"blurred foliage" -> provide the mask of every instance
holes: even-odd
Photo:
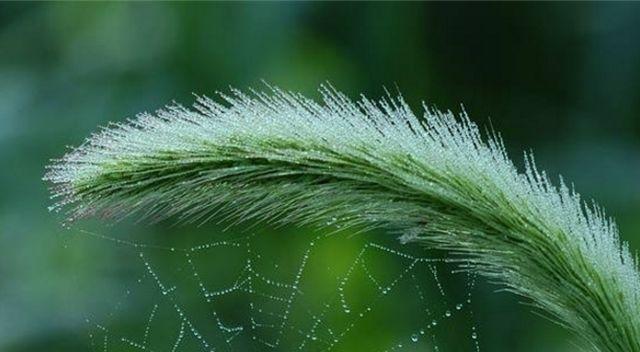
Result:
[[[119,295],[128,285],[140,263],[135,256],[123,256],[111,243],[88,241],[85,235],[60,228],[59,219],[47,212],[48,198],[46,187],[40,180],[48,159],[62,156],[64,145],[77,145],[98,126],[158,108],[174,100],[188,105],[193,100],[192,93],[212,95],[231,86],[261,88],[260,79],[313,96],[318,85],[327,81],[355,97],[360,93],[377,97],[397,87],[417,110],[422,99],[428,104],[459,111],[460,103],[477,123],[500,130],[516,161],[524,149],[534,149],[540,166],[571,181],[586,198],[595,198],[617,219],[624,237],[636,249],[640,248],[640,104],[640,5],[633,3],[481,3],[117,3],[4,3],[0,5],[0,154],[3,168],[0,180],[0,350],[13,351],[87,351],[87,315],[106,316]],[[573,351],[559,327],[535,315],[508,294],[494,292],[496,286],[480,282],[474,310],[484,351]],[[213,241],[221,230],[209,225],[198,229],[120,225],[103,231],[142,241],[158,238],[183,244],[198,238]],[[409,317],[391,316],[360,336],[368,338]],[[128,316],[145,318],[147,306],[131,304]],[[274,229],[258,228],[286,242],[291,240]],[[127,316],[113,322],[114,326],[127,327]]]

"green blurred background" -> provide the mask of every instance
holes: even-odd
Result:
[[[48,160],[63,155],[66,145],[77,145],[100,125],[156,109],[174,100],[187,105],[193,101],[192,93],[212,95],[231,86],[261,88],[260,79],[316,97],[318,84],[328,81],[355,98],[360,92],[375,98],[396,85],[417,110],[421,101],[446,109],[458,110],[461,103],[477,123],[501,131],[512,156],[518,163],[524,150],[534,149],[539,165],[555,175],[561,173],[587,198],[596,198],[617,221],[624,237],[635,251],[640,245],[640,5],[634,3],[536,4],[490,3],[6,3],[0,4],[0,273],[0,351],[90,351],[91,317],[124,332],[147,318],[150,296],[120,295],[133,286],[142,266],[136,255],[108,241],[95,240],[77,230],[64,230],[59,224],[61,217],[47,213],[48,193],[41,179]],[[455,327],[476,323],[482,351],[574,351],[566,334],[556,325],[536,315],[498,287],[480,280],[474,292],[473,317],[468,313],[440,334],[454,335],[441,343],[441,350],[470,350],[469,335],[466,328],[457,336]],[[187,247],[228,236],[215,226],[173,228],[163,224],[152,226],[119,225],[114,227],[85,223],[79,226],[122,238]],[[364,331],[354,332],[352,345],[341,350],[356,350],[358,340],[376,344],[383,351],[392,339],[383,332],[400,329],[417,314],[402,308],[405,301],[398,299],[385,315],[368,322]],[[262,257],[287,258],[308,243],[299,233],[308,229],[273,229],[262,226],[255,230],[282,245],[275,249],[267,244],[260,249]],[[330,262],[341,255],[342,247],[358,247],[365,236],[355,236],[333,246],[324,260]],[[322,272],[305,276],[310,289],[336,286]],[[464,280],[443,278],[451,286],[449,298],[464,292]],[[388,258],[370,264],[384,267],[397,265]],[[171,267],[171,259],[157,259],[153,262]],[[226,267],[206,261],[202,267]],[[228,304],[221,310],[232,310],[238,305]]]

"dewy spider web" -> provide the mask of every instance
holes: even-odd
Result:
[[[449,349],[479,351],[480,347],[471,309],[471,295],[475,279],[471,274],[455,270],[456,264],[414,245],[402,245],[392,238],[370,234],[345,239],[343,234],[323,235],[297,235],[293,245],[274,234],[228,236],[217,241],[185,248],[146,245],[89,233],[124,245],[130,255],[139,255],[140,276],[126,291],[109,316],[98,323],[91,318],[91,343],[93,351],[347,351],[359,350],[376,351],[445,351]],[[146,317],[130,316],[128,306],[141,303],[146,306]],[[125,316],[126,326],[108,326],[121,315]]]

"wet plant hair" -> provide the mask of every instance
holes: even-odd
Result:
[[[587,204],[561,180],[556,186],[535,165],[532,154],[526,154],[524,171],[519,171],[508,157],[500,137],[491,132],[486,139],[464,113],[457,115],[424,107],[423,116],[417,117],[401,97],[373,101],[363,97],[355,102],[331,88],[322,88],[322,103],[275,88],[249,94],[234,90],[219,102],[199,97],[192,110],[175,104],[154,114],[143,114],[125,123],[110,125],[49,166],[44,179],[49,182],[56,202],[51,208],[65,212],[69,221],[91,216],[119,219],[127,216],[142,219],[188,222],[261,220],[281,224],[325,226],[329,223],[364,230],[380,226],[400,236],[401,241],[421,243],[449,251],[464,267],[505,285],[508,290],[525,298],[575,334],[584,350],[615,351],[640,351],[640,278],[636,259],[620,239],[617,228],[597,205]]]

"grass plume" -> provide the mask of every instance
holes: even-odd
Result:
[[[92,215],[118,219],[127,216],[155,220],[171,217],[177,221],[205,222],[213,218],[234,221],[256,220],[324,226],[331,223],[362,228],[384,227],[402,234],[401,239],[449,250],[485,276],[503,283],[510,291],[525,297],[556,321],[575,333],[584,349],[604,351],[640,351],[640,279],[637,262],[619,236],[617,228],[598,206],[585,204],[576,193],[561,181],[557,186],[535,167],[532,155],[525,155],[525,169],[519,172],[507,155],[501,140],[496,134],[483,139],[477,126],[464,113],[457,116],[424,107],[424,118],[418,118],[400,97],[376,102],[363,98],[355,102],[331,88],[322,88],[323,103],[274,88],[267,93],[233,91],[231,95],[222,95],[222,103],[199,97],[193,109],[173,105],[152,115],[145,113],[126,123],[110,125],[49,166],[46,176],[57,202],[52,208],[65,211],[70,221]]]

